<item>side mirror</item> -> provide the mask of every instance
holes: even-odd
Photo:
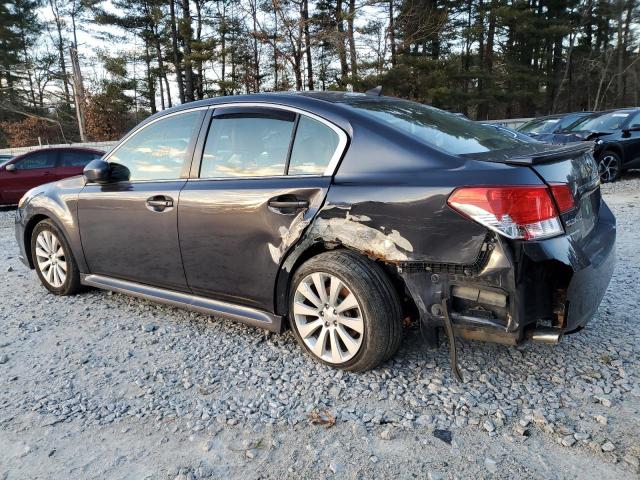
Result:
[[[16,167],[15,164],[10,164],[6,166],[5,169],[8,172],[12,172],[16,171]]]
[[[88,163],[85,167],[83,171],[84,176],[88,182],[97,183],[108,183],[110,179],[110,164],[102,159],[97,159]]]

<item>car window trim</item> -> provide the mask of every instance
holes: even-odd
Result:
[[[221,180],[264,179],[272,179],[306,177],[333,177],[347,149],[349,141],[349,137],[344,130],[328,120],[318,115],[297,107],[282,104],[263,102],[232,102],[230,103],[215,104],[208,107],[210,111],[203,123],[208,128],[202,128],[200,134],[194,154],[194,159],[189,180]],[[325,125],[338,135],[338,144],[327,166],[322,174],[279,175],[240,177],[214,177],[200,178],[199,175],[202,158],[204,151],[204,144],[210,127],[211,121],[215,115],[214,110],[226,108],[271,108],[285,110],[289,111],[298,115],[296,123],[299,121],[299,117],[304,115]],[[295,142],[295,135],[292,137]]]
[[[193,163],[193,158],[201,133],[202,126],[212,106],[200,106],[174,112],[160,116],[136,128],[127,134],[118,144],[115,148],[108,152],[103,156],[103,160],[110,163],[110,159],[120,148],[123,145],[136,135],[151,125],[168,118],[183,114],[192,113],[196,111],[204,111],[197,121],[197,124],[192,135],[187,148],[187,153],[184,164],[181,171],[180,177],[171,179],[155,179],[133,180],[125,180],[112,183],[121,183],[125,182],[133,184],[139,183],[162,182],[171,182],[188,179],[190,170]]]

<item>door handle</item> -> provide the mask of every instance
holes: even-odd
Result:
[[[146,199],[146,204],[149,209],[153,211],[160,212],[165,210],[165,209],[173,207],[173,199],[169,197],[163,196],[154,196]]]
[[[286,201],[272,200],[267,204],[271,207],[275,209],[301,209],[309,207],[309,202],[306,200],[298,200]]]

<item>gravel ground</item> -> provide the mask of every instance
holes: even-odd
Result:
[[[51,296],[18,260],[13,231],[13,210],[0,210],[0,325],[0,480],[18,478],[147,478],[180,479],[217,478],[373,478],[638,478],[640,451],[639,322],[638,318],[640,270],[637,245],[640,228],[640,175],[632,175],[602,190],[618,219],[618,264],[608,292],[597,315],[582,333],[566,337],[560,345],[527,344],[517,348],[474,342],[459,342],[459,356],[466,383],[458,385],[450,373],[446,344],[437,351],[426,350],[415,331],[408,331],[399,355],[379,369],[363,374],[344,373],[316,364],[304,355],[291,334],[273,335],[238,324],[95,289],[67,299]]]

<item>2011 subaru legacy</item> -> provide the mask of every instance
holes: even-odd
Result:
[[[559,146],[539,143],[414,102],[377,95],[314,92],[299,94],[262,94],[212,99],[187,104],[154,115],[129,133],[113,151],[85,167],[84,175],[35,188],[22,197],[16,217],[16,235],[24,263],[34,269],[47,290],[60,295],[75,294],[83,285],[108,289],[233,319],[278,332],[289,326],[303,349],[324,364],[355,371],[371,369],[393,356],[401,342],[405,317],[419,319],[423,332],[432,342],[444,327],[452,343],[455,336],[515,345],[528,339],[557,343],[564,333],[579,331],[595,313],[612,276],[616,230],[615,218],[601,197],[598,172],[589,142]]]

